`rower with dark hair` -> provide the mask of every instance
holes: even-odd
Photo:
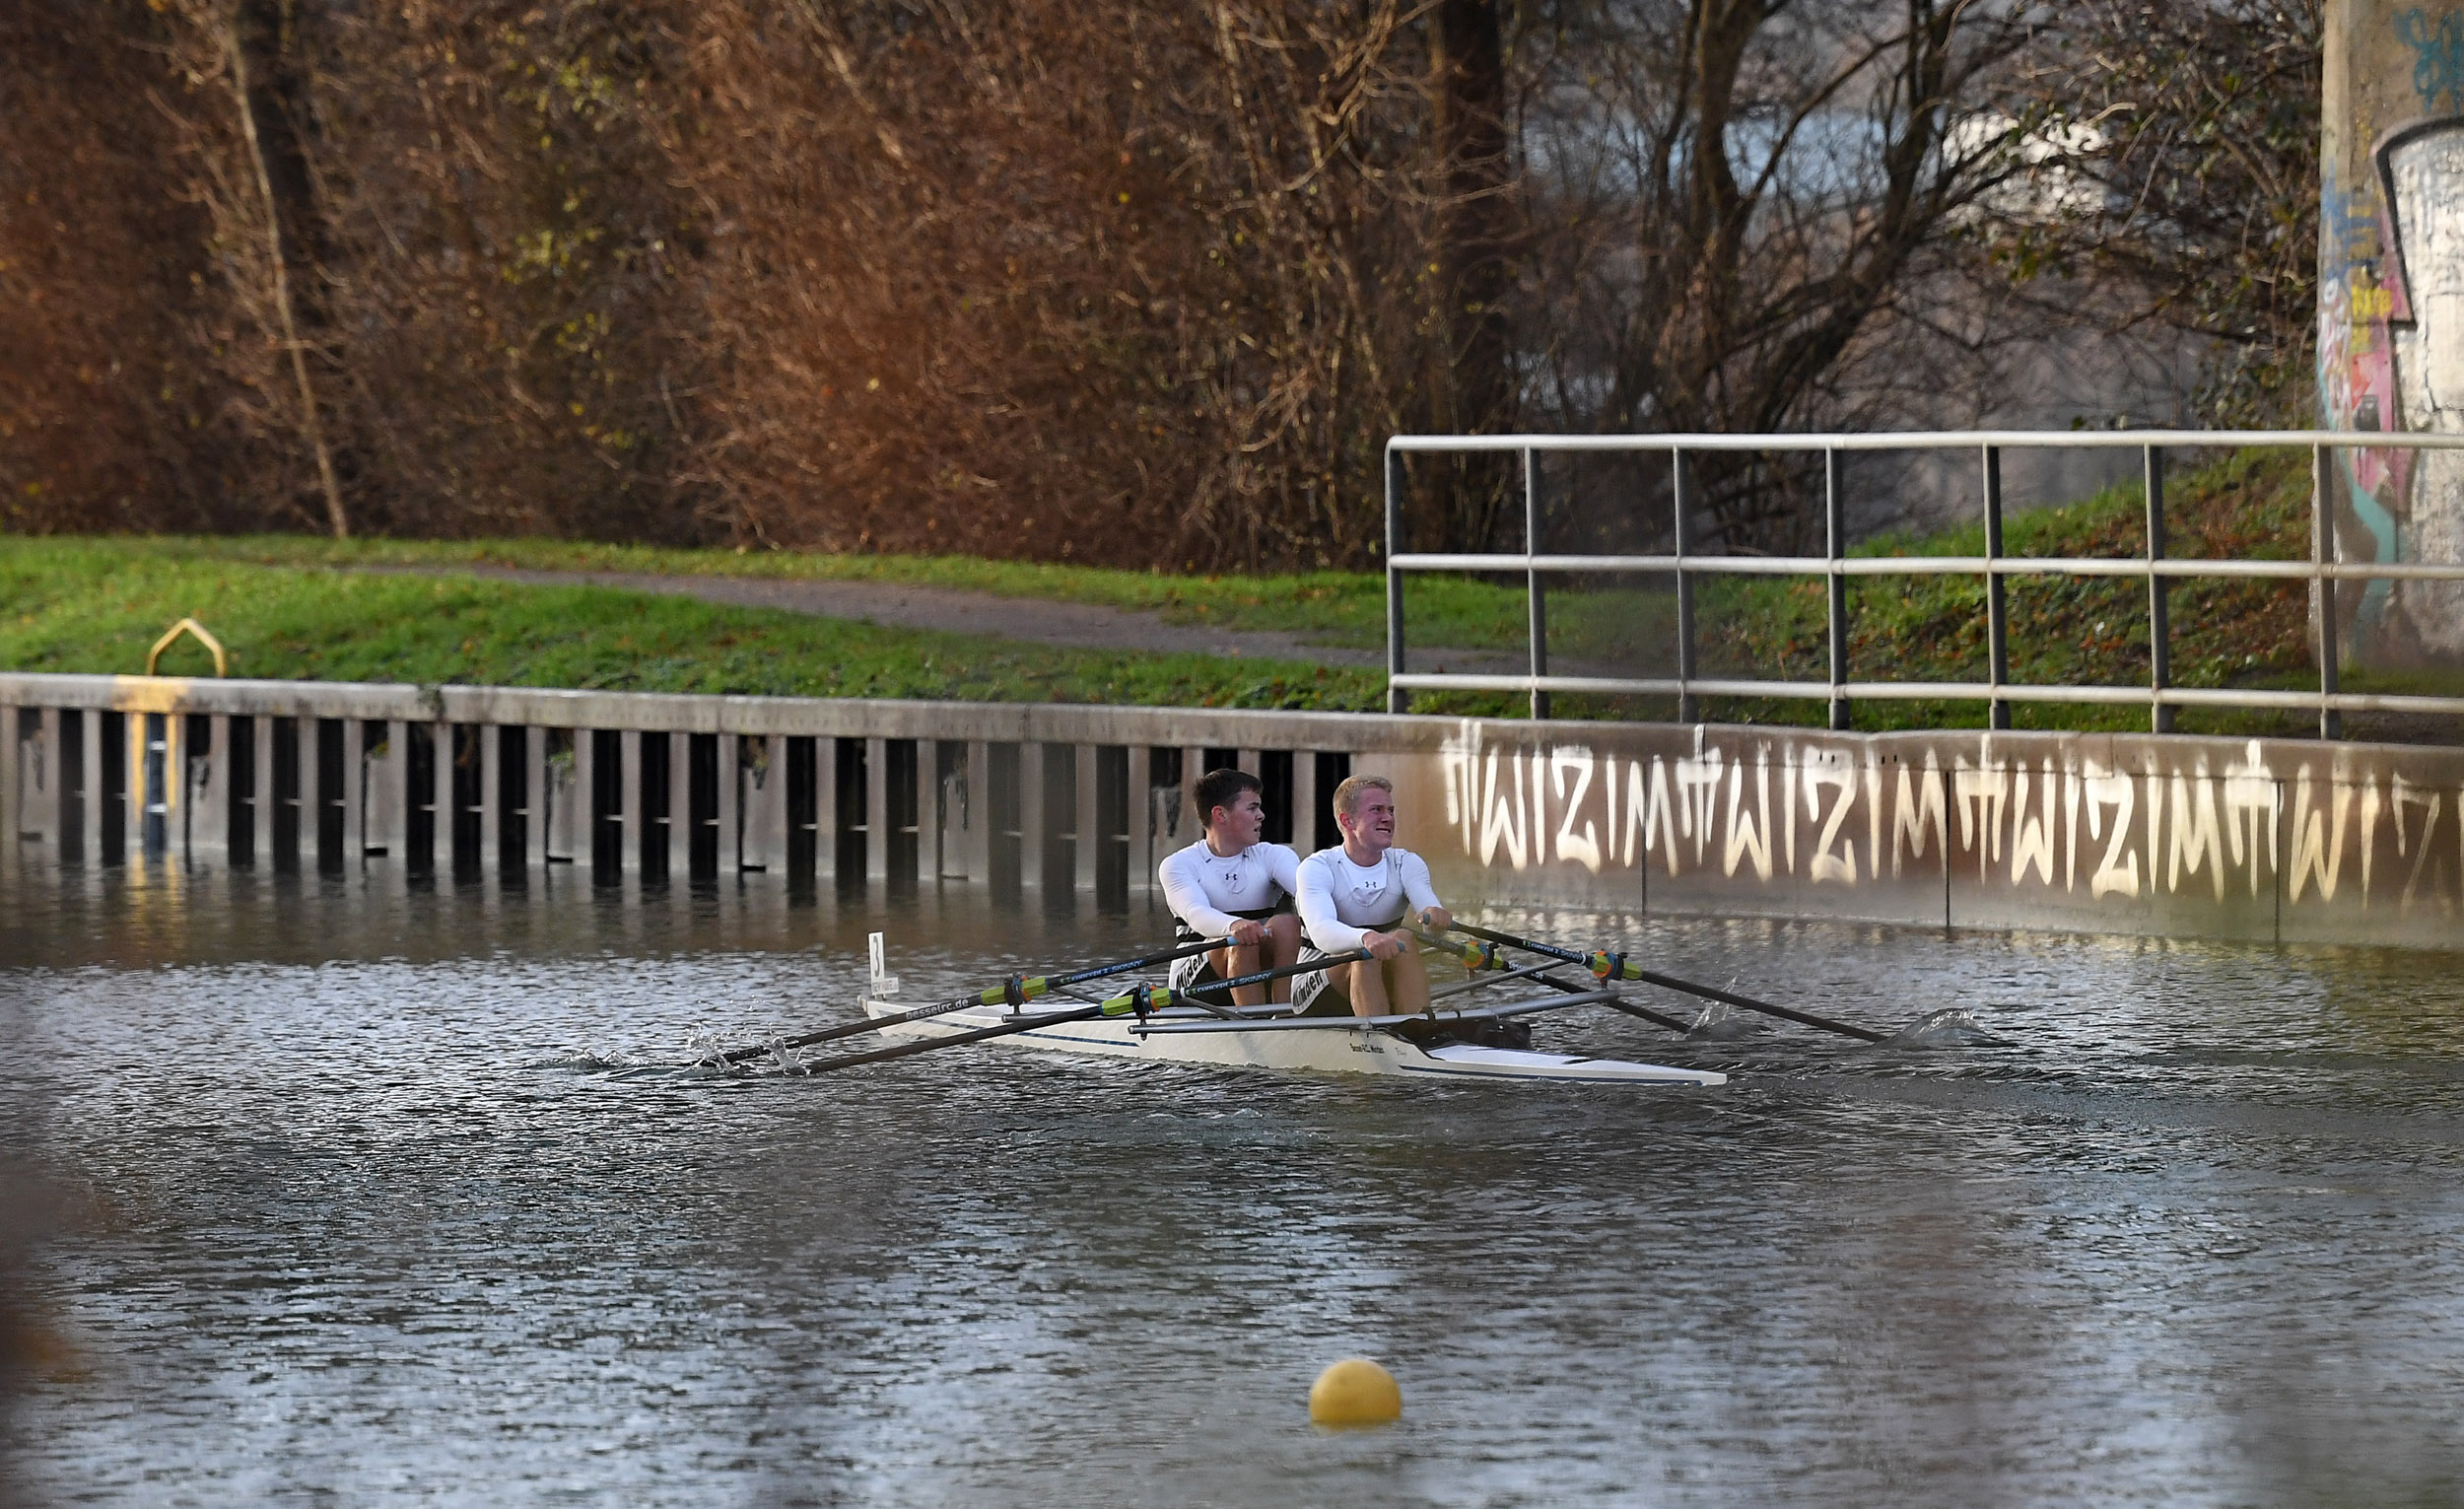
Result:
[[[1158,876],[1182,942],[1228,936],[1232,946],[1190,957],[1174,966],[1171,984],[1175,991],[1295,962],[1302,932],[1291,907],[1297,884],[1298,857],[1290,847],[1261,840],[1265,821],[1262,785],[1254,775],[1234,769],[1220,769],[1200,777],[1194,793],[1205,837],[1164,858]],[[1250,986],[1232,992],[1235,1004],[1262,1005],[1269,999],[1266,987]],[[1271,982],[1273,1002],[1290,1000],[1291,981]]]

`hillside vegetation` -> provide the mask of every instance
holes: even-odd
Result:
[[[418,542],[251,537],[0,538],[0,665],[15,669],[135,672],[161,628],[185,614],[203,618],[235,651],[234,675],[539,685],[647,690],[1365,710],[1383,706],[1383,677],[1374,668],[1123,651],[1095,652],[863,624],[587,584],[533,584],[456,573],[456,567],[884,582],[1015,597],[1100,603],[1176,622],[1292,633],[1355,649],[1384,643],[1384,576],[1372,573],[1187,576],[966,558],[651,548],[535,540]],[[2013,580],[2007,598],[2014,681],[2144,687],[2148,678],[2149,619],[2144,578]],[[2180,686],[2313,687],[2305,583],[2186,580],[2171,589],[2172,674]],[[1924,682],[1984,678],[1986,594],[1978,578],[1858,578],[1849,588],[1851,678]],[[2307,476],[2300,457],[2249,451],[2175,476],[2167,491],[2169,553],[2179,558],[2301,559],[2308,548]],[[1822,681],[1827,675],[1822,579],[1702,578],[1697,589],[1703,675]],[[1674,663],[1675,600],[1665,581],[1580,591],[1560,581],[1549,595],[1551,665],[1576,674],[1667,675]],[[1407,581],[1407,636],[1416,669],[1448,661],[1448,650],[1521,652],[1529,609],[1520,580],[1415,576]],[[2005,549],[2015,556],[2135,558],[2145,553],[2142,493],[2135,484],[2008,519]],[[1853,711],[1860,729],[1981,726],[1983,703],[1864,700]],[[2145,705],[2098,708],[2017,705],[2019,727],[2146,728]],[[1859,556],[1981,555],[1981,524],[1869,540]],[[1704,716],[1735,722],[1815,723],[1826,716],[1819,700],[1708,699]],[[2184,730],[2299,734],[2315,729],[2311,715],[2184,712]],[[1674,718],[1672,699],[1557,697],[1556,716],[1599,719]],[[1416,711],[1515,715],[1524,700],[1504,693],[1415,697]],[[2403,689],[2428,680],[2348,675],[2347,684]]]

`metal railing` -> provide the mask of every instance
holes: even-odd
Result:
[[[2338,685],[2337,583],[2387,580],[2464,582],[2464,565],[2337,561],[2334,510],[2322,507],[2331,449],[2464,449],[2464,435],[2327,431],[2139,431],[2114,432],[1973,431],[1891,434],[1394,437],[1387,444],[1385,474],[1389,711],[1404,712],[1415,689],[1528,692],[1534,718],[1548,717],[1550,693],[1672,696],[1680,721],[1697,721],[1703,696],[1827,700],[1830,727],[1844,730],[1855,699],[1983,700],[1991,728],[2008,728],[2012,703],[2146,705],[2155,731],[2169,731],[2178,707],[2317,711],[2322,738],[2341,737],[2344,713],[2464,714],[2464,697],[2343,692]],[[2308,561],[2167,557],[2163,513],[2164,452],[2172,448],[2301,447],[2311,455],[2312,555]],[[2309,582],[2319,682],[2317,692],[2172,685],[2167,595],[2172,581],[2185,578]],[[2138,449],[2144,454],[2146,554],[2127,558],[2012,557],[2004,553],[2001,462],[2004,449]],[[2127,577],[2147,583],[2151,634],[2148,687],[2012,683],[2004,582],[2013,577]],[[1988,680],[1949,682],[1851,680],[1848,662],[1846,583],[1851,577],[1981,576],[1986,588]],[[1850,557],[1845,550],[1843,456],[1851,451],[1974,451],[1980,457],[1985,555]],[[1688,549],[1693,513],[1686,456],[1699,451],[1821,452],[1827,554],[1816,557],[1707,556]],[[1827,583],[1828,679],[1703,678],[1697,671],[1694,583],[1702,575],[1822,577]],[[1539,457],[1555,452],[1667,452],[1671,468],[1672,553],[1644,555],[1548,554],[1533,549],[1540,526]],[[1673,677],[1566,676],[1548,671],[1544,574],[1672,574],[1677,589],[1677,674]],[[1529,586],[1529,671],[1518,675],[1407,671],[1402,576],[1407,572],[1521,573]],[[1523,468],[1527,549],[1521,552],[1402,552],[1406,453],[1517,452]]]

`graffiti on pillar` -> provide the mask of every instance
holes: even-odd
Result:
[[[2359,7],[2345,53],[2350,77],[2332,80],[2321,159],[2322,202],[2319,295],[2319,374],[2321,405],[2328,425],[2366,432],[2464,433],[2464,16],[2453,6]],[[2338,552],[2344,559],[2464,561],[2464,455],[2442,451],[2353,450],[2341,453],[2344,503],[2338,517]],[[2362,658],[2401,661],[2464,657],[2464,584],[2378,581],[2345,603]]]
[[[2010,741],[1936,741],[1922,749],[1761,732],[1700,738],[1690,750],[1619,748],[1604,743],[1516,743],[1479,732],[1446,742],[1431,783],[1406,802],[1442,807],[1443,832],[1413,836],[1431,857],[1488,872],[1571,878],[1586,894],[1701,897],[1706,905],[1786,895],[1811,910],[1860,914],[1858,906],[1820,900],[1880,889],[1998,899],[2007,914],[2089,919],[2141,908],[2238,910],[2272,927],[2277,908],[2389,909],[2447,918],[2464,909],[2464,780],[2435,781],[2351,749],[2295,753],[2252,741],[2222,759],[2215,744],[2100,757],[2100,740],[2046,742],[2017,753]]]
[[[2404,430],[2464,435],[2464,117],[2450,116],[2415,123],[2388,134],[2374,152],[2389,226],[2384,269],[2391,292],[2387,350]],[[2464,561],[2464,453],[2434,449],[2415,454],[2399,516],[2409,537],[2399,539],[2399,554],[2430,561]],[[2413,640],[2439,655],[2464,653],[2464,583],[2407,583],[2396,596]],[[2436,75],[2440,90],[2454,89],[2444,62]]]
[[[2411,84],[2425,112],[2464,113],[2464,18],[2451,11],[2433,17],[2425,7],[2399,10],[2391,20],[2395,37],[2415,56]]]

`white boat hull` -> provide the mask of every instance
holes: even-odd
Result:
[[[987,1041],[1043,1050],[1158,1063],[1293,1071],[1409,1075],[1444,1078],[1589,1081],[1704,1086],[1724,1084],[1727,1076],[1713,1071],[1498,1048],[1448,1045],[1426,1050],[1377,1026],[1232,1030],[1139,1034],[1136,1019],[1125,1016],[1062,1022]],[[885,1038],[922,1039],[995,1026],[1013,1019],[1005,1007],[971,1007],[924,1020],[882,1029]],[[867,997],[862,1004],[869,1017],[888,1016],[913,1007],[893,998]],[[1153,1018],[1159,1024],[1209,1020],[1200,1012],[1172,1009]],[[1037,1001],[1025,1014],[1068,1009],[1068,1000]]]

